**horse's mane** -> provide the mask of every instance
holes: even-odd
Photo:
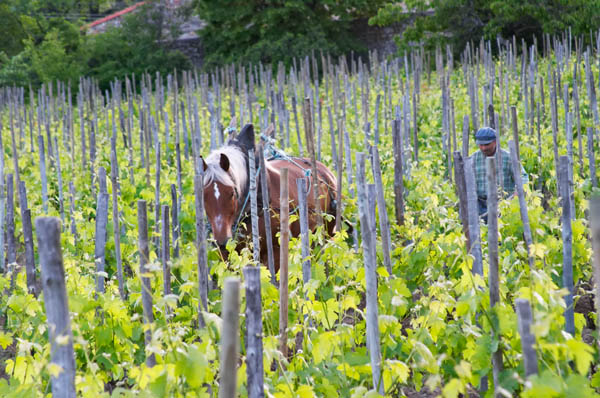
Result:
[[[228,145],[212,151],[206,159],[207,168],[204,172],[204,187],[215,181],[231,186],[235,186],[238,192],[243,193],[246,187],[248,176],[247,176],[245,155],[238,146]],[[220,158],[221,154],[225,154],[228,158],[230,163],[229,171],[223,170],[220,165]]]

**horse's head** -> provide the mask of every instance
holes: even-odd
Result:
[[[247,156],[248,150],[254,148],[254,133],[252,125],[246,125],[238,137],[231,139],[227,145],[212,152],[203,163],[204,171],[204,198],[205,210],[213,232],[213,236],[220,248],[225,246],[228,240],[232,238],[248,191],[248,175]]]

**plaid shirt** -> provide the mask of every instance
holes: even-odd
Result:
[[[480,150],[472,155],[475,175],[477,196],[481,199],[487,199],[487,186],[486,157]],[[502,185],[500,185],[500,173],[497,173],[497,184],[509,195],[515,191],[515,182],[510,159],[510,152],[500,148],[502,167]],[[521,165],[521,173],[523,185],[528,182],[528,176]]]

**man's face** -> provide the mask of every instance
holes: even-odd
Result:
[[[479,145],[479,147],[482,153],[487,157],[493,156],[495,154],[496,150],[496,141],[492,141],[492,142],[483,145]]]

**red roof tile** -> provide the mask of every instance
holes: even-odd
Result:
[[[106,16],[91,23],[85,26],[84,28],[91,28],[93,27],[109,21],[131,12],[133,11],[140,6],[146,3],[143,1],[135,4],[131,6],[117,12]]]

